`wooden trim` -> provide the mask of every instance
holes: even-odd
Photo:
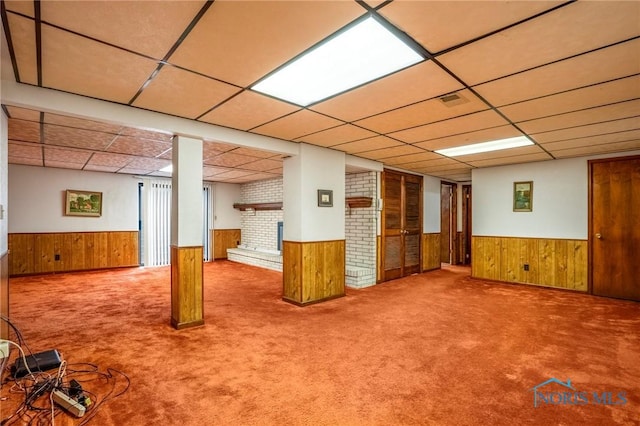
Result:
[[[241,211],[251,210],[260,211],[277,210],[281,210],[283,206],[283,202],[272,202],[268,203],[234,203],[233,206],[234,209],[238,209]]]
[[[422,268],[423,272],[442,268],[441,267],[440,252],[440,242],[441,234],[439,233],[422,233]]]
[[[346,240],[317,241],[313,242],[297,242],[284,240],[283,245],[283,300],[302,306],[344,296],[345,292]]]
[[[171,325],[177,329],[188,328],[204,324],[204,311],[203,306],[204,302],[203,273],[203,246],[197,246],[179,247],[172,244],[171,249]]]
[[[587,240],[563,239],[472,236],[472,273],[472,277],[505,282],[512,282],[532,285],[553,287],[585,292],[587,291],[587,262],[588,244]],[[528,264],[529,271],[524,271],[524,264]]]
[[[214,260],[219,259],[227,259],[227,248],[236,248],[241,240],[241,229],[215,229],[211,231],[213,246]]]
[[[10,251],[9,262],[9,276],[31,275],[36,274],[92,270],[139,266],[139,238],[138,231],[109,231],[107,232],[60,232],[38,233],[16,233],[8,234],[8,242]]]
[[[373,201],[372,197],[346,197],[345,201],[346,201],[347,206],[350,208],[367,208],[372,206],[372,201]]]

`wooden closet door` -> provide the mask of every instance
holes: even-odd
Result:
[[[589,232],[591,290],[593,294],[603,296],[640,301],[640,276],[635,267],[640,255],[640,190],[640,157],[625,158],[590,161],[590,221]]]
[[[422,178],[418,176],[403,174],[395,172],[385,171],[383,175],[383,194],[384,204],[382,222],[382,281],[390,280],[415,273],[421,272],[421,263],[422,207]]]

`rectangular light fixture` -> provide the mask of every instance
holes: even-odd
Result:
[[[479,153],[494,151],[531,145],[534,143],[528,138],[524,136],[516,137],[473,144],[437,150],[435,152],[449,157],[453,157]]]
[[[161,172],[172,173],[173,169],[173,165],[171,164],[167,166],[166,166],[158,171]]]
[[[373,17],[370,17],[330,38],[255,84],[251,89],[301,106],[306,106],[423,61],[423,57],[396,36]]]

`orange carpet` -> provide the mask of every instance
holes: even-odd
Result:
[[[99,408],[91,425],[461,425],[493,424],[632,425],[640,420],[640,303],[601,298],[582,294],[470,279],[468,268],[453,267],[393,281],[362,290],[349,290],[344,298],[302,308],[281,301],[281,273],[223,261],[205,264],[205,327],[176,331],[170,327],[170,268],[147,268],[15,278],[10,281],[11,320],[19,327],[33,352],[56,348],[70,364],[87,362],[124,371],[132,382],[127,393]],[[534,405],[533,387],[551,378],[570,383],[573,390],[554,382],[545,387],[551,402]],[[575,398],[583,392],[589,403],[561,403],[560,398]],[[14,401],[2,401],[4,418]],[[2,386],[2,396],[8,396],[8,386]]]

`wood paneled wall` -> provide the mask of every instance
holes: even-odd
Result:
[[[4,253],[0,258],[0,315],[10,318],[9,307],[9,258],[8,253]],[[9,325],[4,321],[0,321],[0,339],[9,339]]]
[[[440,268],[441,266],[440,256],[441,244],[441,233],[426,233],[422,235],[422,270],[427,271]]]
[[[204,324],[203,301],[203,250],[202,246],[189,247],[183,247],[171,246],[171,307],[172,317],[171,322],[173,327],[177,329],[181,329],[200,325]]]
[[[523,283],[584,291],[588,291],[588,245],[586,240],[527,238],[472,236],[472,277],[510,282]],[[529,271],[524,270],[524,264],[529,264]]]
[[[58,233],[19,233],[9,234],[9,272],[11,276],[46,273],[87,270],[133,266],[139,265],[138,231],[116,231],[114,232],[80,232]]]
[[[305,305],[345,295],[345,284],[346,244],[344,239],[335,241],[305,242],[283,241],[283,299],[298,305]]]
[[[241,240],[241,229],[217,229],[212,231],[213,235],[214,253],[214,259],[227,259],[227,248],[236,248]]]

